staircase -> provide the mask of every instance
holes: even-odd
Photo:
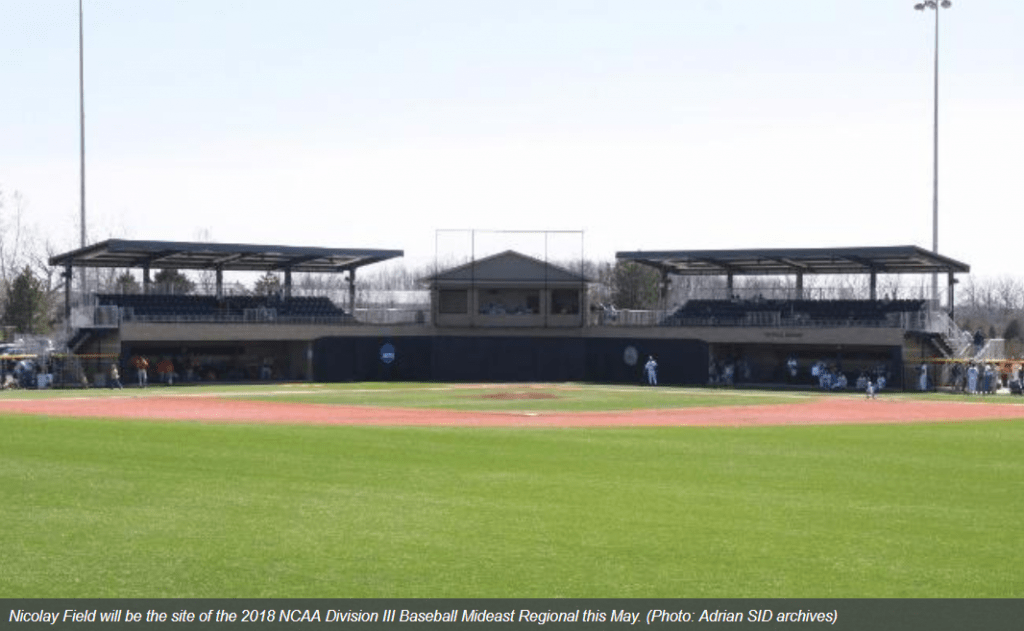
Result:
[[[937,311],[930,314],[928,330],[937,335],[932,339],[935,346],[946,359],[971,359],[974,355],[973,337],[970,333],[959,328],[953,320],[945,312]]]
[[[983,347],[973,356],[973,359],[980,362],[985,362],[1002,359],[1006,359],[1005,343],[1005,339],[997,338],[993,338],[987,340]]]
[[[78,329],[67,343],[68,351],[73,354],[92,337],[92,329],[83,327]]]

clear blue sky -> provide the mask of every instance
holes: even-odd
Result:
[[[437,228],[584,229],[587,256],[610,258],[616,250],[931,244],[932,68],[934,13],[914,11],[914,0],[765,2],[761,0],[513,1],[451,0],[84,0],[88,230],[90,241],[111,237],[404,249],[411,260],[434,256]],[[1024,200],[1024,2],[955,0],[940,16],[940,250],[988,276],[1024,273],[1018,256]],[[78,245],[78,4],[76,0],[3,0],[0,7],[0,186],[23,193],[30,217],[62,251]],[[466,248],[452,236],[441,249]]]

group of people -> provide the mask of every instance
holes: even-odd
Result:
[[[827,364],[823,361],[819,361],[811,366],[811,375],[817,382],[820,389],[827,391],[844,391],[849,389],[850,385],[849,378],[838,366]],[[854,389],[859,392],[865,392],[869,398],[873,398],[886,387],[887,380],[884,374],[880,372],[870,373],[866,370],[862,370],[854,384]],[[787,375],[795,378],[795,360],[791,357],[787,362]]]
[[[979,363],[971,362],[965,367],[960,364],[954,364],[952,371],[953,390],[967,394],[994,394],[1004,385],[1020,392],[1024,379],[1024,367],[1017,365],[1012,367],[1003,367],[1010,372],[1004,374],[1004,370],[990,363]]]
[[[150,363],[147,357],[140,355],[134,355],[129,362],[135,370],[139,388],[146,388],[149,384],[149,371]],[[169,386],[173,385],[176,373],[173,362],[169,359],[162,359],[157,365],[157,369],[161,382]],[[108,388],[114,388],[123,389],[119,367],[117,361],[110,364],[108,375]]]
[[[53,386],[53,376],[50,367],[39,361],[29,358],[24,358],[19,360],[0,360],[0,388],[4,389],[21,388],[48,388]]]
[[[708,381],[709,385],[720,385],[731,386],[738,382],[751,382],[751,366],[745,357],[736,358],[731,356],[725,360],[716,360],[712,357],[709,361],[708,376]]]

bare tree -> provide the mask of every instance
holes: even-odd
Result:
[[[0,281],[5,287],[13,280],[12,276],[22,269],[23,223],[23,218],[26,202],[20,192],[16,191],[8,197],[0,189]]]
[[[199,288],[200,293],[214,293],[212,288],[216,286],[216,271],[207,269],[196,272],[196,283]],[[194,233],[194,241],[202,243],[210,243],[214,242],[212,232],[207,228],[199,228]]]
[[[993,281],[994,286],[993,290],[997,297],[999,302],[999,307],[1005,315],[1020,308],[1022,292],[1021,284],[1019,279],[1008,276],[1001,276]]]

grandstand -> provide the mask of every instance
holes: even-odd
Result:
[[[75,361],[67,382],[79,382],[83,375],[90,383],[103,384],[106,372],[101,364],[114,355],[125,369],[133,355],[146,355],[152,367],[165,358],[175,364],[179,382],[241,380],[264,378],[312,379],[311,352],[312,340],[356,323],[352,313],[356,291],[356,273],[359,268],[403,255],[402,250],[346,249],[267,245],[150,241],[109,240],[50,258],[50,264],[64,268],[64,276],[70,280],[73,268],[142,269],[141,294],[102,293],[81,297],[73,311],[69,284],[65,298],[65,316],[70,328],[66,346],[71,355],[87,359]],[[349,308],[334,303],[328,296],[293,296],[292,273],[345,274],[349,291]],[[157,286],[149,277],[152,269],[211,271],[216,281],[212,294],[182,295]],[[283,272],[284,281],[280,291],[265,295],[238,295],[224,290],[224,272]]]
[[[102,293],[85,297],[72,310],[70,290],[66,297],[67,347],[72,356],[103,358],[73,365],[90,383],[103,384],[103,363],[115,358],[125,371],[133,355],[147,355],[152,366],[169,359],[179,372],[178,381],[230,381],[266,378],[296,380],[585,381],[638,383],[644,357],[657,356],[662,384],[736,383],[811,385],[811,366],[824,365],[854,383],[861,372],[885,376],[895,387],[911,382],[910,373],[921,361],[964,356],[966,339],[951,321],[955,274],[969,272],[968,265],[910,246],[876,248],[621,252],[616,257],[658,269],[666,297],[673,283],[694,276],[720,275],[724,281],[724,295],[694,296],[674,309],[623,311],[591,304],[591,278],[511,250],[437,272],[422,282],[429,287],[430,304],[381,312],[356,303],[356,269],[403,254],[398,250],[361,250],[252,245],[110,240],[51,258],[50,264],[62,267],[68,279],[75,267],[143,269],[141,294]],[[943,273],[949,279],[949,313],[923,299],[878,297],[878,275]],[[201,270],[216,275],[216,288],[209,294],[180,295],[157,288],[149,276],[151,269]],[[293,296],[293,272],[344,273],[349,286],[348,304],[338,304],[327,296]],[[285,272],[281,291],[257,297],[224,291],[224,271]],[[813,297],[803,281],[811,274],[831,276],[861,275],[868,281],[864,297]],[[745,294],[734,282],[740,276],[790,277],[786,295]],[[786,366],[799,365],[799,378],[793,379]],[[80,382],[78,374],[63,381]]]
[[[822,364],[844,373],[851,384],[861,374],[887,377],[888,383],[900,385],[911,382],[908,376],[922,362],[961,357],[968,351],[964,334],[953,322],[955,274],[969,272],[968,265],[914,246],[884,247],[722,250],[691,250],[617,253],[617,258],[644,264],[659,271],[667,288],[669,277],[718,276],[725,280],[724,297],[691,299],[659,320],[659,325],[673,328],[677,334],[704,340],[709,344],[709,380],[716,381],[728,366],[742,366],[749,380],[761,382],[790,382],[786,367],[791,361],[802,368],[798,383],[812,383],[808,366]],[[923,299],[878,297],[878,275],[889,275],[945,274],[948,281],[948,312]],[[860,276],[867,280],[866,296],[854,298],[809,299],[804,280],[809,275],[832,277]],[[743,277],[786,278],[784,296],[742,295],[734,280]],[[945,375],[934,375],[932,379],[944,380]]]

